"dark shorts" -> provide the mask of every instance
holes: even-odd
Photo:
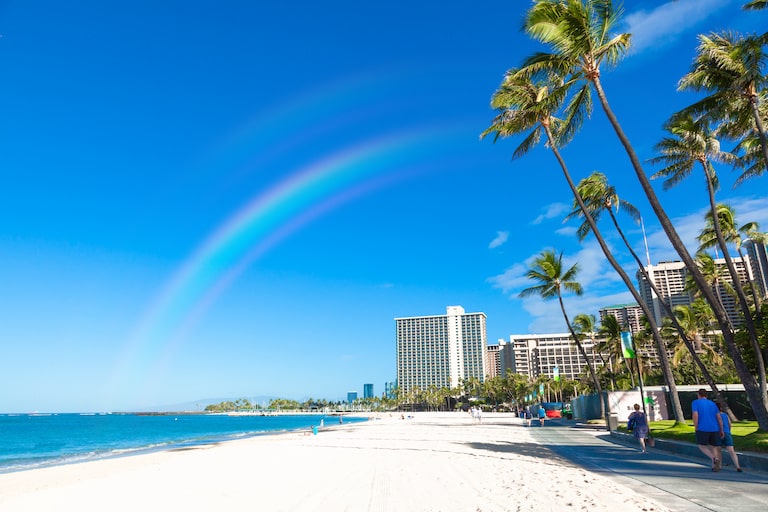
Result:
[[[696,431],[695,433],[697,445],[701,445],[720,446],[720,439],[719,432],[708,432]]]
[[[720,439],[720,446],[725,447],[734,446],[732,435],[729,433],[725,433],[723,438]]]

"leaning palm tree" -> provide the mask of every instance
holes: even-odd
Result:
[[[634,376],[628,362],[623,356],[623,352],[621,342],[621,332],[629,329],[621,325],[616,317],[611,315],[606,315],[602,320],[598,329],[598,333],[604,341],[600,342],[606,347],[610,358],[616,361],[623,361],[630,378],[633,389],[635,386]]]
[[[703,252],[699,252],[696,256],[696,261],[700,271],[705,277],[710,288],[715,291],[719,301],[723,307],[726,307],[726,297],[730,297],[732,301],[736,293],[721,265],[718,265],[710,254]],[[700,290],[695,282],[688,276],[686,276],[684,290],[690,293],[695,297],[701,299],[702,295]]]
[[[734,152],[740,153],[740,166],[744,169],[734,182],[734,188],[742,185],[748,180],[754,177],[760,176],[768,170],[765,160],[762,153],[762,146],[759,138],[753,131],[747,134],[742,138],[734,149]],[[768,124],[768,101],[765,101],[763,108],[765,112],[762,117],[766,120],[766,124]]]
[[[491,134],[495,135],[494,140],[530,131],[512,155],[515,159],[525,154],[539,142],[542,138],[546,137],[547,145],[554,155],[574,197],[599,245],[608,262],[621,278],[623,282],[638,303],[645,307],[644,314],[651,316],[631,279],[613,255],[579,193],[559,150],[560,145],[567,143],[583,120],[585,113],[590,107],[589,102],[581,100],[576,102],[581,108],[572,105],[567,108],[568,115],[565,119],[555,118],[554,113],[561,107],[570,84],[562,80],[555,74],[547,75],[545,81],[533,77],[529,74],[516,69],[508,71],[502,84],[492,98],[492,106],[500,111],[489,128],[481,134],[481,138]],[[678,397],[673,375],[668,361],[662,360],[662,369],[673,400],[673,413],[676,421],[682,421],[684,417]]]
[[[611,390],[614,391],[616,387],[615,376],[613,372],[612,362],[610,358],[606,361],[604,354],[604,350],[602,350],[600,344],[595,342],[596,334],[596,318],[594,315],[581,313],[574,317],[572,326],[575,333],[580,337],[580,341],[585,339],[589,339],[595,353],[601,360],[604,370],[607,369],[611,384]]]
[[[601,415],[606,419],[606,426],[610,429],[608,418],[607,396],[603,392],[598,378],[591,361],[570,322],[564,304],[562,296],[564,292],[570,292],[580,296],[583,292],[581,284],[575,280],[578,270],[578,263],[565,270],[562,260],[562,253],[556,255],[554,250],[545,250],[535,258],[530,268],[526,274],[527,278],[539,284],[522,290],[518,296],[522,298],[536,295],[546,300],[557,297],[563,317],[571,335],[582,357],[585,361],[596,391],[600,399],[601,409]]]
[[[672,246],[678,254],[714,311],[730,355],[756,417],[761,430],[768,431],[768,400],[764,400],[758,383],[741,354],[735,340],[735,334],[729,326],[727,313],[720,305],[712,291],[707,289],[706,282],[696,266],[695,262],[660,202],[631,143],[610,106],[600,78],[601,65],[615,65],[630,47],[630,34],[613,34],[614,28],[620,19],[621,10],[614,9],[611,0],[536,0],[525,16],[524,29],[533,38],[552,47],[552,53],[541,52],[530,57],[524,64],[529,73],[557,73],[568,78],[567,84],[571,85],[583,81],[585,85],[576,92],[568,110],[582,108],[579,103],[590,102],[590,85],[594,88],[604,112],[626,152],[639,183]]]
[[[603,212],[607,212],[612,222],[614,227],[637,264],[640,273],[656,295],[670,317],[674,315],[666,300],[661,299],[664,295],[658,289],[655,282],[650,276],[626,237],[618,222],[614,209],[618,212],[620,208],[631,216],[635,221],[640,221],[640,212],[630,203],[620,198],[613,186],[609,185],[606,176],[599,172],[593,172],[590,176],[580,181],[577,190],[584,203],[591,218],[597,223]],[[684,416],[674,380],[674,376],[665,348],[665,344],[656,324],[655,317],[645,299],[631,283],[627,286],[653,328],[648,330],[656,346],[663,377],[670,389],[673,414],[677,421],[683,421]],[[577,230],[580,242],[592,231],[587,217],[581,209],[574,203],[574,209],[565,219],[578,217],[586,219]],[[713,390],[718,394],[714,381],[712,381]]]
[[[758,378],[762,400],[768,403],[765,363],[760,350],[756,326],[753,320],[750,305],[734,262],[727,248],[727,242],[720,225],[715,196],[717,185],[717,178],[712,162],[731,164],[737,163],[737,156],[721,149],[719,141],[702,120],[694,120],[690,113],[681,113],[670,120],[665,127],[670,135],[663,138],[655,147],[661,155],[651,159],[651,163],[661,163],[666,165],[652,177],[665,177],[664,188],[669,189],[688,177],[695,166],[700,165],[703,171],[707,188],[712,224],[712,230],[718,245],[722,251],[743,316],[756,358]]]
[[[738,228],[733,208],[726,204],[718,204],[716,208],[718,221],[725,241],[734,245],[742,262],[746,263],[746,259],[742,250],[743,243],[748,240],[765,244],[768,240],[766,234],[759,232],[759,225],[755,222],[748,222]],[[714,225],[714,216],[709,211],[705,216],[705,226],[697,237],[700,252],[718,246]],[[755,307],[755,317],[758,324],[761,320],[761,299],[754,280],[749,278],[750,287]]]
[[[694,339],[694,343],[696,348],[696,353],[708,353],[712,362],[717,365],[722,364],[722,358],[712,345],[705,340],[704,334],[710,330],[711,325],[711,310],[707,304],[700,299],[689,305],[679,305],[674,308],[676,318],[679,323],[684,326],[688,337]],[[673,364],[677,366],[692,354],[683,343],[676,343],[674,347]],[[698,380],[694,372],[694,384],[699,384]]]
[[[744,5],[742,9],[749,10],[757,10],[764,9],[768,7],[768,0],[751,0]]]
[[[764,163],[768,166],[768,141],[759,106],[764,99],[761,95],[768,82],[765,72],[768,55],[764,50],[768,37],[755,35],[745,37],[731,32],[726,32],[699,36],[700,43],[691,70],[679,81],[678,90],[704,91],[710,94],[682,111],[695,115],[703,115],[707,120],[720,125],[720,132],[735,138],[740,138],[753,129],[760,143]]]

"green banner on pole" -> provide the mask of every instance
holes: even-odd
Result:
[[[556,365],[553,369],[553,380],[557,383],[560,379],[559,369]]]
[[[623,355],[624,358],[627,359],[635,358],[636,356],[635,352],[633,348],[632,340],[632,336],[630,332],[621,332],[621,340]]]

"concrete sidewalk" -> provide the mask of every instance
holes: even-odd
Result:
[[[695,445],[679,446],[659,443],[646,454],[642,454],[632,438],[621,438],[606,431],[589,428],[576,428],[575,422],[566,420],[548,421],[545,427],[530,427],[533,438],[540,444],[550,449],[553,453],[589,470],[619,481],[673,511],[688,512],[716,511],[729,512],[733,510],[761,512],[768,510],[768,472],[754,467],[761,459],[756,461],[746,455],[742,465],[744,472],[738,474],[733,466],[725,466],[721,472],[711,472],[709,459],[705,458]]]
[[[700,459],[704,463],[709,463],[709,459],[705,456],[695,444],[677,441],[656,438],[654,450],[661,450],[666,452],[696,459]],[[736,451],[740,466],[745,470],[751,470],[768,472],[768,455],[757,453]],[[639,444],[632,434],[625,433],[616,431],[612,431],[610,435],[616,440],[624,444],[635,447],[639,449]],[[725,450],[722,450],[723,464],[731,465],[732,463],[730,456]],[[768,503],[765,508],[768,510]]]

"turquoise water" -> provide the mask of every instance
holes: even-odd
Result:
[[[0,414],[0,472],[18,471],[51,465],[64,464],[184,446],[191,446],[264,434],[311,428],[320,424],[321,418],[326,426],[338,425],[339,417],[318,415],[238,416],[196,414],[192,415],[165,415],[153,416],[130,414],[56,414],[46,415],[24,414]],[[345,418],[344,422],[364,421],[364,418]]]

